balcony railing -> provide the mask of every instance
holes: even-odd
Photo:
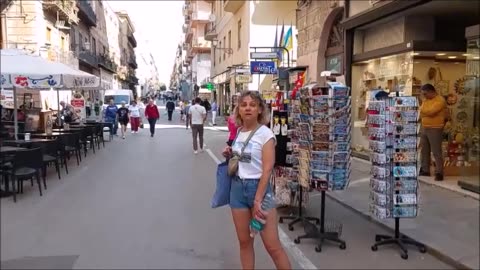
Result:
[[[206,24],[206,29],[205,40],[211,41],[215,38],[217,37],[216,27],[214,22],[209,22],[211,23]]]
[[[138,85],[138,82],[139,80],[134,73],[128,73],[127,76],[126,81],[130,83],[131,84]]]
[[[137,43],[135,38],[133,34],[129,34],[128,36],[128,40],[134,49],[135,48],[137,47]]]
[[[99,67],[98,66],[98,57],[92,52],[87,50],[83,50],[79,52],[79,57],[78,55],[79,61],[80,61],[89,65],[95,68]]]
[[[97,23],[97,18],[95,13],[91,5],[87,1],[81,0],[82,1],[77,1],[77,3],[79,10],[79,16],[80,20],[85,22],[88,26],[92,27],[96,27]]]
[[[58,14],[60,20],[64,20],[70,24],[71,23],[78,24],[79,20],[78,13],[78,9],[74,0],[43,0],[43,8],[46,10],[50,10]]]
[[[136,58],[133,56],[129,58],[128,62],[129,66],[135,69],[138,68],[137,61],[136,63]]]
[[[210,50],[211,46],[211,42],[206,40],[203,38],[198,38],[193,40],[192,47],[195,50],[193,51],[205,50],[203,51]]]
[[[112,72],[112,73],[116,73],[117,71],[117,64],[107,55],[101,55],[99,56],[98,57],[98,65]]]

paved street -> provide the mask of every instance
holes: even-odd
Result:
[[[212,154],[218,157],[228,134],[221,131],[207,130],[205,135],[208,151],[197,155],[192,154],[191,133],[183,128],[166,128],[168,124],[163,114],[154,138],[149,138],[148,128],[135,135],[129,133],[126,140],[116,138],[95,155],[90,154],[78,167],[71,161],[71,173],[60,180],[53,176],[48,181],[48,189],[41,198],[36,187],[25,186],[24,194],[19,196],[16,205],[11,198],[1,200],[1,257],[2,269],[14,268],[82,269],[89,268],[196,268],[224,269],[239,268],[238,245],[228,207],[212,210],[209,205],[215,182],[214,177],[216,164]],[[290,241],[296,236],[303,233],[299,225],[294,232],[288,231],[282,224],[281,237],[295,268],[342,269],[453,269],[428,254],[422,254],[412,249],[408,261],[402,260],[396,249],[385,247],[376,252],[370,250],[375,233],[388,233],[383,228],[327,198],[327,219],[344,223],[342,236],[347,242],[347,250],[325,244],[322,253],[315,253],[313,241],[304,240],[299,246]],[[273,265],[262,246],[261,241],[257,238],[257,269],[272,269]],[[315,195],[310,200],[312,215],[318,216],[319,197]],[[182,125],[175,113],[173,124]]]

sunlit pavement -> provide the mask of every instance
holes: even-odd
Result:
[[[73,269],[95,268],[99,269],[128,268],[178,268],[231,269],[240,267],[237,239],[228,208],[211,209],[209,205],[214,188],[216,163],[225,144],[227,133],[220,131],[207,129],[205,135],[206,152],[193,155],[190,130],[186,130],[177,112],[171,124],[163,116],[157,127],[155,137],[151,139],[147,128],[136,134],[128,133],[125,141],[117,137],[94,155],[90,154],[78,167],[72,161],[70,174],[59,180],[52,174],[48,181],[48,188],[40,198],[37,188],[25,185],[24,195],[19,195],[15,204],[11,198],[1,200],[1,253],[2,269],[14,268]],[[336,246],[325,245],[322,253],[314,253],[314,242],[306,240],[299,245],[292,244],[291,238],[303,233],[299,225],[293,233],[281,225],[281,237],[295,268],[344,269],[350,268],[365,269],[452,269],[429,255],[411,251],[409,261],[402,260],[396,249],[386,247],[374,253],[370,249],[374,233],[386,233],[383,229],[331,200],[327,200],[328,218],[340,221],[344,224],[342,237],[347,241],[347,250],[341,250]],[[262,247],[261,240],[256,239],[257,269],[271,269],[275,267]],[[311,203],[319,202],[312,197]],[[166,128],[170,124],[179,126]]]

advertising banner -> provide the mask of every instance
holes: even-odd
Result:
[[[251,74],[276,74],[277,72],[277,70],[275,66],[275,62],[273,61],[252,61],[251,60],[250,65]]]

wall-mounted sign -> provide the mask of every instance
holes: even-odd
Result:
[[[278,59],[279,57],[277,52],[251,52],[250,54],[250,58],[253,59]]]
[[[251,74],[276,74],[277,72],[277,70],[275,66],[275,62],[273,61],[251,61],[250,64],[250,68]]]
[[[248,74],[237,74],[235,77],[236,83],[238,84],[251,83],[252,81],[252,76]]]
[[[336,54],[338,55],[328,56],[326,59],[326,70],[342,74],[343,73],[342,58],[342,54]]]
[[[0,96],[0,100],[1,104],[4,108],[8,108],[10,109],[14,108],[14,94],[13,90],[9,90],[1,89]]]

